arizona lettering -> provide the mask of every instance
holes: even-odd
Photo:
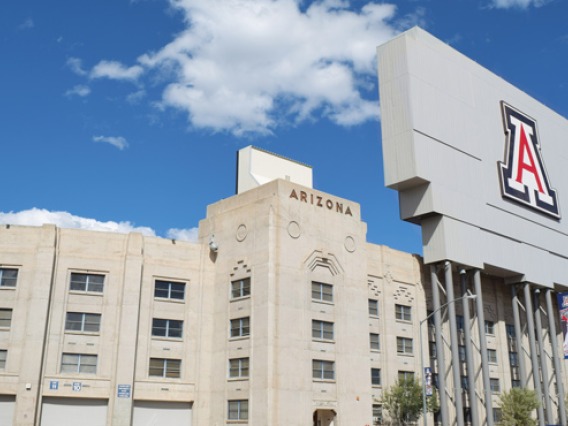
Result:
[[[302,202],[320,207],[324,207],[331,211],[334,211],[346,215],[353,216],[352,212],[349,206],[345,206],[338,201],[334,201],[330,199],[325,199],[321,196],[311,193],[309,194],[305,191],[297,191],[293,188],[289,198],[292,198]]]

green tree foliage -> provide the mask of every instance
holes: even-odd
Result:
[[[417,379],[401,379],[383,393],[383,405],[395,425],[407,425],[416,422],[420,417],[423,409],[422,390],[421,385]],[[437,405],[436,396],[428,397],[430,404],[430,409],[436,409],[431,405]]]
[[[532,417],[533,411],[537,409],[540,405],[535,391],[527,389],[513,388],[509,392],[505,392],[501,395],[499,405],[502,412],[502,419],[499,424],[502,426],[534,426],[538,424],[536,419]]]

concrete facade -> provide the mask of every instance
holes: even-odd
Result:
[[[1,226],[0,233],[0,311],[11,317],[0,324],[0,348],[6,359],[0,368],[0,423],[18,425],[78,424],[111,425],[269,425],[366,426],[384,423],[379,417],[383,391],[407,374],[419,378],[422,366],[428,366],[447,383],[440,393],[451,400],[452,373],[438,369],[438,358],[428,355],[436,334],[425,320],[434,307],[431,269],[417,256],[366,242],[366,228],[357,203],[284,180],[277,180],[210,205],[199,227],[199,242],[193,243],[151,237],[62,229],[47,224],[42,227]],[[510,337],[513,320],[512,287],[498,277],[482,274],[483,312],[489,328],[485,338],[490,355],[491,392],[487,395],[478,370],[473,388],[479,392],[478,412],[483,416],[488,397],[496,404],[500,393],[520,383],[530,387],[531,363],[525,347],[528,330],[526,319],[521,316],[521,347],[516,350]],[[546,318],[540,326],[547,340],[541,342],[543,353],[551,354],[550,338],[562,343],[557,318],[552,318],[558,332],[549,333]],[[479,318],[473,311],[470,321],[460,327],[472,331],[472,342],[480,342]],[[457,348],[439,341],[438,354],[444,352],[448,361],[454,351],[460,352],[464,336],[460,334]],[[522,378],[510,353],[516,352],[527,368]],[[439,329],[449,337],[449,324],[443,308]],[[553,382],[548,382],[552,402],[557,401]],[[457,315],[463,315],[463,307],[456,302]],[[482,355],[479,351],[473,357],[475,366]],[[471,406],[464,390],[464,407]],[[17,281],[8,279],[17,270]],[[455,282],[459,282],[458,270],[454,270]],[[210,249],[212,235],[217,247]],[[448,410],[455,414],[454,400]]]

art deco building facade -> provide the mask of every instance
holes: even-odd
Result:
[[[447,316],[441,317],[438,351],[433,343],[436,334],[427,317],[432,309],[431,270],[416,256],[366,242],[366,229],[357,203],[280,179],[212,204],[199,227],[199,242],[193,243],[151,237],[62,229],[47,224],[42,227],[4,226],[0,229],[0,425],[203,425],[362,426],[382,423],[381,394],[400,377],[422,376],[421,348],[425,365],[432,366],[434,375],[444,375],[446,390],[454,389],[451,371],[436,371],[441,351],[449,367],[452,353],[457,353],[463,374],[464,411],[469,406],[467,388],[476,389],[482,420],[487,397],[495,408],[499,394],[513,386],[530,384],[530,360],[513,336],[521,331],[521,345],[527,344],[527,324],[521,314],[520,329],[514,326],[510,287],[500,279],[482,274],[484,325],[491,384],[486,393],[479,373],[480,351],[471,353],[476,380],[470,387],[467,382],[464,329],[469,330],[476,349],[481,338],[475,314],[464,324],[461,303],[453,303],[457,311],[458,345],[451,352]],[[545,323],[541,355],[551,367],[549,337],[561,340],[560,335],[547,335]],[[441,391],[450,413],[455,412],[454,391]],[[553,383],[546,380],[552,403],[557,404]],[[526,360],[525,378],[519,375],[519,358]]]

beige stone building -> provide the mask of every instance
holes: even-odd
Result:
[[[0,425],[197,425],[368,426],[382,423],[388,417],[381,413],[382,392],[400,377],[421,377],[422,366],[432,366],[434,374],[444,374],[447,389],[453,389],[451,373],[435,371],[440,350],[450,359],[449,340],[434,347],[434,329],[426,319],[432,307],[431,275],[418,256],[366,242],[366,224],[361,221],[360,205],[280,178],[211,205],[199,227],[199,242],[191,243],[160,238],[65,229],[49,225],[33,227],[3,225],[0,230]],[[517,361],[528,356],[515,346],[511,289],[498,278],[482,275],[486,332],[491,379],[490,393],[485,393],[478,371],[475,383],[482,413],[487,394],[495,404],[500,392],[521,384]],[[458,351],[462,363],[463,328],[471,329],[473,342],[479,341],[475,316],[466,324],[457,322],[461,333]],[[442,392],[448,399],[450,414],[454,409],[453,392]],[[462,383],[465,411],[469,407],[466,383]],[[448,319],[442,315],[443,333],[449,336]],[[550,353],[550,343],[543,342],[543,356]],[[479,365],[479,352],[473,354],[474,365]],[[455,302],[459,319],[463,307]]]

